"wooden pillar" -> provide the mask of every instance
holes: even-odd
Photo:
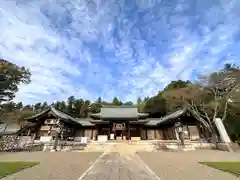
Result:
[[[162,133],[163,131],[163,136],[164,140],[167,140],[166,131],[165,133],[165,128],[163,128]]]
[[[140,127],[140,140],[144,139],[143,138],[142,135],[143,137],[142,131],[142,127]]]
[[[93,132],[94,130],[92,126],[91,136],[91,140],[93,140]]]
[[[74,126],[72,134],[73,133],[72,135],[73,137],[73,141],[75,138],[77,129],[76,129]]]
[[[188,133],[188,139],[192,139],[191,138],[189,127],[187,124],[186,126]]]
[[[108,128],[108,141],[110,138],[111,128],[109,123]]]
[[[146,128],[145,130],[146,140],[148,140],[148,132]]]
[[[98,140],[99,128],[98,124],[97,126],[96,124],[96,135],[95,140]]]
[[[157,139],[156,130],[155,128],[154,131],[154,139]]]
[[[128,123],[128,140],[131,140],[131,134],[130,130],[131,126],[130,128],[130,123]]]

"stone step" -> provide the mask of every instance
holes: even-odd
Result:
[[[127,152],[134,153],[140,151],[146,151],[150,152],[154,151],[154,149],[155,145],[149,144],[141,144],[134,142],[135,143],[118,142],[120,143],[113,142],[103,143],[93,142],[88,144],[84,151],[88,152],[93,151],[101,151],[120,152]]]

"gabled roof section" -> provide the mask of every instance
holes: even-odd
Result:
[[[180,109],[174,112],[168,114],[160,118],[147,118],[148,121],[149,119],[148,123],[144,124],[147,126],[158,126],[162,124],[169,123],[172,121],[174,121],[181,117],[183,115],[187,113],[189,109],[187,108],[182,108],[184,109]]]
[[[46,115],[47,115],[47,113],[51,112],[56,116],[59,118],[60,118],[60,120],[66,123],[75,124],[81,124],[76,120],[77,119],[61,111],[54,108],[55,107],[50,107],[50,108],[35,115],[27,118],[24,118],[28,121],[33,122],[42,117]]]
[[[76,118],[76,121],[83,126],[96,126],[94,124],[89,121],[93,120],[90,118]]]
[[[25,120],[30,121],[34,121],[39,118],[40,118],[48,113],[51,109],[52,108],[49,108],[45,110],[32,116],[25,118]]]
[[[91,115],[91,116],[103,118],[131,118],[146,117],[149,115],[145,113],[138,113],[137,107],[135,106],[127,106],[123,105],[125,106],[103,106],[101,109],[100,113],[92,114]]]
[[[187,113],[188,109],[189,108],[182,108],[184,109],[180,109],[174,112],[164,116],[164,117],[161,118],[157,124],[158,125],[163,124],[169,122],[173,120],[175,120],[183,115]]]
[[[26,131],[30,128],[33,128],[37,126],[39,124],[35,123],[27,122],[29,123],[25,124],[21,129],[20,126],[16,126],[14,129],[11,124],[8,128],[7,126],[7,129],[0,131],[0,137],[3,136],[8,136],[21,134],[22,132]]]
[[[149,126],[157,126],[161,119],[162,118],[147,118],[148,122],[144,125]]]

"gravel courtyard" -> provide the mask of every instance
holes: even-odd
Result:
[[[24,170],[9,176],[2,179],[5,180],[77,180],[100,155],[102,153],[92,152],[85,153],[83,152],[18,152],[14,153],[0,153],[0,161],[36,161],[40,162],[40,164],[31,168],[28,168]]]
[[[228,173],[202,165],[197,162],[202,161],[240,161],[240,153],[232,153],[220,151],[208,150],[196,150],[198,151],[186,152],[153,152],[149,153],[147,152],[137,153],[141,158],[156,174],[161,180],[240,180],[237,177]]]

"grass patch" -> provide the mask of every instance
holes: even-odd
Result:
[[[240,162],[200,162],[200,163],[214,168],[217,169],[221,170],[225,172],[228,172],[237,176],[238,177],[240,177]]]
[[[18,172],[22,170],[36,165],[40,163],[38,162],[30,162],[14,161],[16,162],[12,161],[14,162],[0,162],[0,179],[8,175]]]

